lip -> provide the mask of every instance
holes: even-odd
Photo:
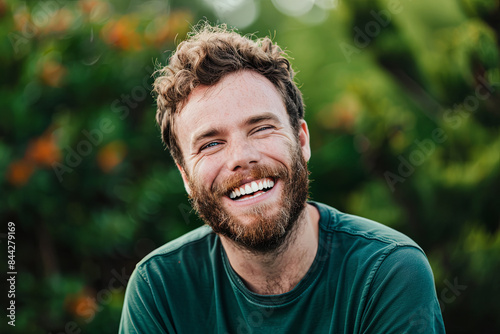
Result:
[[[253,205],[266,200],[270,198],[277,190],[277,188],[281,188],[283,182],[279,179],[274,181],[275,183],[272,189],[269,190],[259,196],[242,201],[235,201],[231,199],[227,196],[223,196],[223,200],[228,206],[237,207],[244,207]]]

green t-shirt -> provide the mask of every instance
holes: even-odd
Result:
[[[318,252],[307,274],[292,291],[278,295],[259,295],[250,291],[231,267],[219,238],[208,226],[201,227],[161,247],[150,254],[138,264],[128,283],[120,326],[120,333],[185,333],[189,334],[206,333],[274,333],[445,333],[444,326],[435,290],[432,272],[427,259],[420,247],[409,238],[398,232],[373,221],[344,213],[323,204],[311,202],[320,211]]]

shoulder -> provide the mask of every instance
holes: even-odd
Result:
[[[128,281],[120,325],[120,333],[175,333],[173,322],[175,309],[181,309],[173,305],[185,306],[183,302],[189,300],[188,296],[198,295],[199,290],[208,289],[211,283],[209,274],[212,269],[211,260],[217,252],[209,250],[216,247],[218,240],[212,229],[207,226],[202,226],[156,249],[139,262]]]
[[[399,333],[434,332],[439,333],[444,332],[443,323],[435,290],[433,274],[426,256],[417,243],[402,233],[372,220],[340,212],[336,209],[321,203],[310,203],[317,207],[320,213],[320,228],[327,246],[330,251],[329,256],[334,273],[341,272],[340,277],[348,298],[352,300],[354,305],[363,305],[359,320],[364,331],[375,333]],[[426,314],[426,319],[420,319],[420,313]],[[425,326],[419,324],[421,320]]]
[[[204,262],[210,261],[210,254],[213,254],[212,250],[217,246],[218,238],[209,226],[204,225],[180,237],[169,242],[153,251],[141,260],[136,266],[136,270],[144,277],[147,273],[155,271],[163,272],[167,269],[169,273],[174,274],[176,270],[173,270],[172,264],[182,264],[182,268],[185,270],[202,266]]]
[[[405,267],[409,271],[419,270],[427,275],[431,271],[423,249],[414,241],[406,235],[380,223],[361,217],[340,212],[336,209],[321,203],[310,203],[317,207],[320,213],[320,232],[324,235],[320,239],[323,243],[322,247],[328,250],[332,261],[342,263],[342,267],[367,281],[371,281],[381,269],[388,268],[396,262],[399,268]]]
[[[203,225],[185,234],[178,238],[171,241],[156,249],[142,259],[137,265],[141,265],[150,261],[158,257],[163,257],[178,252],[188,249],[192,246],[192,247],[196,247],[196,244],[209,243],[211,238],[214,234],[211,228],[207,225]]]
[[[320,213],[320,228],[327,233],[333,234],[347,238],[358,240],[358,243],[364,243],[368,245],[377,245],[381,247],[396,247],[407,246],[414,247],[420,250],[422,249],[410,238],[402,233],[380,223],[366,218],[350,214],[344,213],[334,208],[324,204],[316,202],[310,202],[317,208]]]

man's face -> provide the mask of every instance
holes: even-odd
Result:
[[[304,208],[308,190],[308,175],[306,161],[310,158],[309,137],[306,124],[302,121],[298,134],[292,128],[282,98],[274,86],[264,77],[252,71],[243,71],[225,76],[219,83],[211,87],[201,86],[194,90],[176,119],[174,128],[184,159],[184,168],[180,167],[186,188],[198,213],[217,233],[225,236],[246,249],[259,252],[271,251],[284,244]]]

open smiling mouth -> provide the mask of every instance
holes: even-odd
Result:
[[[275,183],[271,178],[264,178],[262,179],[256,180],[242,185],[233,189],[229,194],[229,198],[235,201],[242,201],[250,199],[261,195],[273,188]]]

